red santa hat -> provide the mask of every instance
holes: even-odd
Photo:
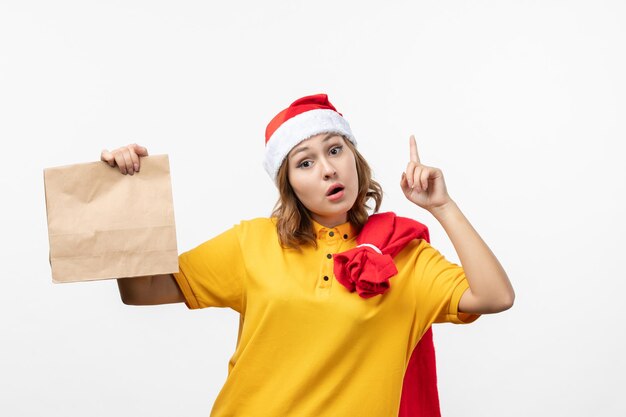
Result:
[[[266,129],[266,145],[264,163],[264,167],[272,179],[276,181],[279,168],[293,147],[313,136],[323,133],[336,133],[342,135],[356,145],[356,141],[348,123],[330,102],[326,94],[318,94],[300,98],[278,114],[271,120]]]

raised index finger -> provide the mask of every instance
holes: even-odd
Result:
[[[414,135],[410,135],[410,157],[411,161],[419,164],[420,162],[421,164],[420,159],[418,153],[416,142]]]

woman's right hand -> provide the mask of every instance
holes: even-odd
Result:
[[[140,170],[140,157],[144,156],[148,156],[148,152],[146,148],[136,144],[131,144],[124,147],[121,147],[110,152],[106,149],[101,152],[101,160],[108,163],[111,167],[115,167],[117,165],[121,173],[133,175]]]

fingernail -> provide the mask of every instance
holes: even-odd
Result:
[[[138,172],[139,170],[139,166],[138,164],[134,164],[134,170]]]

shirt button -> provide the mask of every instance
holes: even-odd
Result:
[[[332,255],[331,254],[327,254],[326,256],[328,259],[332,259]]]
[[[329,277],[327,276],[325,276],[323,277],[324,281],[328,281],[329,279]]]
[[[334,232],[332,231],[330,231],[329,234],[330,237],[333,237],[334,236]]]

